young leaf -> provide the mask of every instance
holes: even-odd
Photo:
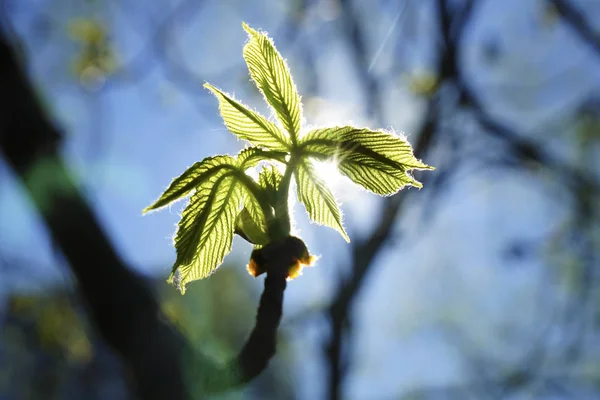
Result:
[[[269,236],[266,230],[266,227],[256,222],[256,218],[251,215],[247,208],[244,208],[237,217],[235,232],[251,243],[257,245],[266,245],[270,240]]]
[[[388,132],[357,128],[347,126],[318,129],[311,131],[303,138],[299,146],[306,155],[320,159],[334,159],[338,164],[339,171],[356,183],[373,192],[380,195],[392,195],[406,185],[421,187],[421,183],[415,180],[407,171],[414,169],[434,169],[415,158],[409,143],[398,136]]]
[[[237,164],[235,159],[230,156],[223,155],[221,156],[209,157],[195,163],[181,175],[173,180],[169,187],[165,191],[154,203],[143,210],[143,213],[161,208],[187,195],[194,189],[222,170],[234,168]]]
[[[258,147],[248,147],[240,152],[237,156],[238,163],[240,167],[244,171],[255,166],[262,161],[269,160],[274,160],[285,164],[286,160],[287,152],[268,150],[264,150]]]
[[[374,193],[382,196],[391,195],[397,192],[405,186],[410,185],[421,189],[422,184],[414,179],[407,171],[401,168],[395,168],[377,161],[358,161],[356,156],[350,155],[338,164],[339,171],[344,175],[350,178],[353,182]]]
[[[287,132],[210,84],[204,85],[217,96],[224,123],[231,132],[255,145],[244,150],[235,158],[228,156],[210,157],[194,165],[173,181],[162,196],[143,212],[162,207],[194,191],[178,225],[175,243],[177,258],[169,281],[177,284],[183,293],[188,282],[208,276],[216,269],[230,250],[234,232],[255,244],[255,249],[266,248],[274,241],[290,235],[290,214],[288,208],[288,193],[292,174],[296,180],[299,200],[304,204],[312,221],[335,229],[349,242],[348,236],[343,228],[341,212],[334,196],[317,175],[309,159],[313,158],[337,161],[340,172],[374,193],[385,195],[393,194],[406,185],[421,186],[409,173],[412,169],[434,169],[415,158],[411,146],[402,138],[388,132],[350,127],[337,127],[313,130],[303,137],[299,136],[302,117],[301,101],[285,62],[267,35],[242,24],[250,37],[242,52],[252,78]],[[284,175],[273,165],[263,168],[257,182],[244,172],[264,161],[279,161],[287,167]],[[252,257],[249,269],[255,276],[265,269]]]
[[[225,125],[229,130],[240,138],[249,141],[253,145],[279,151],[285,151],[289,149],[291,145],[289,138],[273,123],[258,113],[250,109],[232,98],[225,93],[211,85],[207,83],[203,86],[208,89],[216,96],[219,101],[219,109]]]
[[[237,226],[241,231],[251,238],[250,236],[257,236],[251,243],[260,244],[264,244],[259,236],[265,237],[267,241],[269,240],[268,227],[268,222],[274,217],[271,206],[270,206],[265,192],[257,186],[258,193],[254,193],[247,189],[243,201],[244,207],[238,218],[238,222],[241,222]],[[256,231],[254,234],[250,231]],[[266,204],[261,204],[261,201]]]
[[[177,281],[182,294],[185,292],[185,285],[189,282],[207,277],[221,264],[225,256],[230,252],[235,226],[236,219],[244,194],[243,187],[234,173],[228,172],[223,172],[214,176],[202,184],[191,197],[190,202],[183,212],[175,239],[175,246],[177,253],[177,258],[169,281],[173,283],[177,271]]]
[[[265,191],[269,200],[270,204],[277,204],[277,191],[281,182],[283,178],[281,173],[275,166],[271,165],[262,169],[259,175],[258,182],[259,186]]]
[[[236,158],[229,156],[209,157],[194,165],[173,181],[171,185],[159,199],[144,211],[162,207],[196,189],[188,205],[184,210],[175,239],[177,258],[170,279],[171,283],[176,280],[181,291],[185,291],[185,284],[193,280],[204,278],[217,268],[231,248],[231,243],[241,204],[245,204],[246,212],[258,227],[266,233],[268,201],[257,183],[244,173],[244,169],[254,166],[263,159],[277,156],[277,152],[264,151],[254,146],[241,151]]]
[[[264,215],[260,208],[259,202],[252,203],[254,197],[248,197],[245,201],[245,207],[238,217],[238,221],[236,227],[236,232],[253,244],[263,245],[269,242],[269,236],[267,232],[268,221],[266,220],[274,217],[271,212],[265,220]],[[278,169],[275,166],[271,165],[262,169],[259,175],[258,184],[267,201],[271,205],[276,204],[277,200],[277,192],[282,176]],[[271,206],[268,207],[272,210]]]
[[[258,88],[263,94],[267,102],[272,106],[283,125],[290,135],[293,144],[295,144],[299,135],[301,123],[301,100],[291,76],[287,65],[270,39],[266,35],[251,28],[244,23],[243,26],[249,36],[249,40],[243,50],[243,55],[249,69],[250,73]]]
[[[227,155],[208,157],[201,161],[195,163],[182,174],[174,180],[157,201],[143,210],[144,213],[161,208],[185,196],[198,186],[218,172],[224,169],[230,170],[239,169],[242,173],[247,169],[257,165],[260,161],[272,159],[282,161],[287,153],[274,151],[266,151],[256,147],[250,147],[241,151],[235,159]]]
[[[347,242],[351,242],[342,224],[342,215],[336,200],[325,184],[315,173],[310,163],[306,160],[299,163],[295,174],[299,199],[305,206],[311,220],[315,223],[328,226],[338,231]]]

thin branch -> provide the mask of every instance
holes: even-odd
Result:
[[[186,399],[190,397],[189,385],[193,382],[202,382],[201,390],[215,392],[248,382],[262,371],[275,353],[276,333],[281,318],[283,295],[286,286],[285,275],[278,273],[268,273],[258,310],[255,328],[238,356],[225,366],[218,366],[193,350],[191,345],[162,317],[157,300],[143,279],[129,269],[115,251],[93,212],[75,184],[58,152],[62,136],[43,111],[13,52],[4,36],[0,36],[0,82],[3,89],[0,93],[0,151],[17,175],[44,220],[53,240],[64,255],[77,280],[80,291],[88,307],[92,321],[106,341],[122,358],[132,373],[137,390],[143,399]],[[268,262],[286,269],[292,263],[282,252]],[[193,370],[194,376],[183,375]]]
[[[440,81],[455,86],[460,96],[460,105],[466,107],[472,111],[477,121],[486,132],[499,139],[508,146],[508,152],[515,155],[520,160],[546,168],[558,173],[566,183],[578,191],[583,187],[589,190],[598,190],[598,184],[589,176],[551,155],[539,144],[522,136],[490,115],[474,90],[464,76],[459,64],[462,41],[469,22],[474,12],[475,1],[469,0],[463,3],[462,7],[451,7],[448,0],[436,0],[439,14],[441,53],[438,59],[438,73]],[[347,329],[353,299],[360,289],[374,259],[386,242],[406,196],[404,192],[387,200],[381,217],[374,232],[369,238],[354,245],[352,265],[350,278],[341,284],[328,311],[332,324],[332,332],[327,347],[327,355],[329,363],[329,398],[335,400],[341,397],[341,387],[347,363],[342,352],[344,333]],[[364,69],[366,52],[362,43],[360,27],[347,1],[341,1],[342,6],[346,8],[343,13],[354,56],[369,99],[373,106],[378,104],[379,92],[378,86]],[[438,103],[430,99],[426,121],[418,137],[414,153],[421,159],[433,141],[439,118]]]
[[[516,156],[518,160],[553,172],[565,184],[569,186],[575,198],[579,200],[592,198],[599,190],[599,183],[594,177],[578,168],[560,160],[547,151],[542,144],[523,136],[506,124],[493,117],[487,110],[483,102],[456,61],[460,59],[460,54],[462,50],[461,35],[457,35],[451,40],[449,33],[445,32],[446,39],[445,43],[449,53],[454,55],[455,75],[451,77],[459,92],[462,105],[469,108],[485,132],[502,141],[508,148],[508,153]],[[544,360],[543,347],[536,347],[521,364],[531,366],[527,370],[531,371],[540,366]],[[588,250],[586,266],[582,274],[582,279],[584,290],[582,297],[586,297],[592,277],[590,271],[593,261],[593,257]],[[473,7],[470,7],[463,17],[462,25],[464,30],[469,21],[469,17],[474,11]],[[590,208],[587,204],[580,213],[588,221],[592,220]],[[448,0],[438,0],[442,10],[448,13],[447,6]],[[575,20],[585,25],[583,20]],[[589,244],[586,249],[590,248]]]
[[[366,277],[370,270],[374,260],[390,238],[393,238],[392,231],[396,220],[408,195],[406,190],[385,200],[382,212],[374,230],[366,240],[356,240],[352,250],[352,259],[351,274],[349,278],[341,283],[327,312],[332,324],[332,333],[327,345],[327,355],[329,363],[329,399],[334,400],[341,398],[341,388],[346,368],[346,362],[342,353],[342,347],[344,340],[344,333],[349,322],[349,316],[352,310],[352,303],[362,287]],[[436,101],[431,98],[428,114],[419,134],[414,153],[417,158],[423,158],[430,146],[437,126],[437,112]]]
[[[344,27],[359,76],[360,81],[363,85],[364,93],[366,97],[367,111],[368,116],[374,118],[378,121],[382,120],[381,100],[379,94],[379,85],[377,80],[370,72],[366,45],[365,40],[359,20],[353,7],[349,0],[340,0],[342,22]]]
[[[579,10],[567,0],[546,0],[554,6],[563,19],[596,53],[596,54],[600,56],[600,35],[591,25],[583,12]]]
[[[594,192],[599,192],[599,184],[593,177],[562,161],[545,150],[543,145],[521,135],[509,126],[501,122],[489,113],[476,91],[469,82],[462,69],[458,66],[457,61],[460,57],[462,49],[462,35],[457,35],[454,40],[447,40],[448,52],[454,56],[452,62],[456,67],[451,69],[454,73],[450,78],[454,81],[460,94],[461,101],[464,106],[468,106],[472,110],[477,121],[487,133],[502,141],[508,146],[508,150],[519,159],[550,170],[560,176],[565,184],[571,185],[574,191],[579,191],[581,187],[585,187]],[[474,12],[474,8],[470,7],[463,20],[463,32],[468,23],[468,18]],[[437,0],[445,4],[448,0]]]
[[[407,196],[408,192],[404,191],[394,196],[384,200],[383,210],[374,230],[367,239],[355,241],[352,250],[352,260],[351,273],[348,279],[341,282],[327,311],[331,324],[331,335],[326,346],[329,374],[329,399],[336,400],[342,397],[341,388],[348,364],[342,351],[345,336],[349,323],[353,300],[359,292],[372,265],[374,260],[386,243],[392,237],[391,233],[397,217]],[[381,119],[380,100],[381,96],[378,83],[368,70],[368,63],[363,41],[363,34],[355,15],[348,1],[342,1],[343,13],[354,57],[366,90],[371,113]],[[414,151],[416,158],[423,158],[433,143],[438,121],[438,101],[433,95],[429,100],[424,122],[418,134]]]

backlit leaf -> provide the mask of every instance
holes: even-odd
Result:
[[[269,236],[267,232],[268,221],[264,218],[264,214],[260,208],[260,203],[250,196],[244,201],[245,207],[238,217],[236,233],[247,236],[244,238],[254,244],[265,245],[269,240]],[[267,201],[271,205],[276,204],[277,200],[277,192],[282,176],[278,169],[274,165],[270,165],[263,168],[259,175],[258,184]],[[269,218],[274,217],[270,213]]]
[[[191,197],[190,202],[183,212],[175,239],[175,246],[177,253],[177,258],[169,281],[176,284],[183,294],[186,284],[192,281],[207,277],[221,264],[225,256],[230,252],[236,221],[244,195],[243,187],[234,173],[224,170],[214,175],[197,188],[196,192]]]
[[[169,187],[165,191],[158,200],[143,210],[143,213],[163,207],[185,196],[198,186],[222,170],[236,168],[237,163],[235,159],[230,156],[222,155],[218,156],[206,158],[199,162],[196,162],[181,175],[173,180]]]
[[[266,100],[273,108],[284,127],[290,134],[292,143],[296,143],[300,131],[302,114],[300,97],[290,74],[286,63],[277,50],[271,40],[266,35],[251,28],[244,23],[243,26],[249,36],[249,40],[243,50],[243,55],[249,69],[250,73],[258,88],[263,94]]]
[[[274,217],[271,206],[269,204],[267,193],[257,185],[255,189],[259,190],[255,193],[247,190],[243,199],[244,208],[237,220],[242,223],[237,225],[243,233],[247,234],[253,243],[258,244],[264,244],[269,241],[268,226],[269,221]],[[249,218],[252,222],[250,224]],[[254,236],[255,238],[250,237]]]
[[[235,232],[251,243],[258,245],[265,245],[270,241],[269,236],[266,230],[266,226],[262,226],[256,222],[256,218],[251,215],[247,208],[244,208],[237,217]]]
[[[285,151],[291,146],[289,138],[271,121],[232,98],[229,95],[207,83],[203,86],[213,92],[219,101],[219,109],[225,125],[229,130],[240,138],[248,141],[254,145],[274,150]]]
[[[306,155],[323,160],[333,160],[337,163],[339,171],[356,183],[373,192],[380,195],[392,195],[406,185],[421,187],[421,183],[417,181],[409,174],[409,170],[434,169],[415,158],[411,146],[405,139],[390,132],[372,130],[347,126],[318,129],[311,131],[303,138],[299,146]]]
[[[237,157],[238,163],[241,169],[244,170],[254,167],[261,161],[272,160],[278,161],[284,163],[288,153],[286,152],[269,150],[265,150],[258,147],[250,147],[243,150],[239,153]]]
[[[331,227],[339,232],[347,242],[351,242],[342,225],[342,215],[336,200],[334,196],[322,180],[318,177],[310,163],[306,160],[299,163],[295,174],[299,201],[304,204],[311,220],[315,223]]]
[[[259,175],[258,182],[259,185],[266,193],[270,203],[275,205],[277,202],[277,191],[283,177],[281,173],[277,167],[272,165],[262,169]]]
[[[255,148],[248,148],[241,151],[236,158],[229,156],[210,157],[195,164],[174,181],[157,202],[145,210],[159,208],[195,190],[182,214],[175,239],[175,247],[177,251],[177,258],[169,281],[177,285],[183,293],[188,282],[209,276],[221,263],[230,249],[238,215],[241,207],[245,206],[246,213],[257,226],[266,234],[267,216],[264,211],[269,206],[266,196],[257,184],[243,171],[269,156],[270,152]]]
[[[174,180],[157,201],[143,211],[145,212],[163,207],[191,193],[191,198],[182,215],[175,238],[177,257],[169,280],[183,292],[188,282],[206,277],[216,270],[230,251],[234,234],[238,234],[254,244],[256,251],[289,236],[291,222],[288,197],[291,178],[295,177],[299,200],[305,205],[308,215],[313,222],[334,228],[349,242],[342,223],[342,213],[334,196],[313,166],[311,159],[336,162],[340,172],[368,190],[380,195],[391,195],[407,185],[422,187],[411,175],[412,170],[434,169],[415,158],[411,146],[403,137],[385,131],[356,128],[350,126],[316,129],[301,137],[302,110],[300,98],[285,62],[268,36],[242,24],[249,36],[243,52],[251,77],[281,123],[271,121],[210,84],[204,84],[217,98],[225,126],[240,138],[248,141],[253,145],[241,151],[236,157],[224,156],[209,157],[195,164]],[[248,268],[255,276],[265,269],[252,258]],[[246,172],[262,164],[257,182]],[[280,164],[285,166],[285,174],[276,167]],[[296,275],[300,269],[295,269],[289,277]],[[311,260],[306,250],[306,262]]]

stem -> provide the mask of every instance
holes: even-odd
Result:
[[[60,155],[61,134],[52,124],[37,101],[34,90],[22,70],[4,35],[0,32],[0,103],[0,153],[28,192],[33,205],[42,217],[55,245],[60,249],[77,280],[78,288],[87,306],[91,322],[104,339],[120,356],[120,360],[130,374],[134,398],[185,400],[204,396],[202,391],[197,397],[191,390],[195,381],[205,385],[206,391],[216,392],[246,383],[261,373],[275,353],[277,333],[282,314],[283,294],[286,287],[286,270],[294,261],[289,254],[290,241],[275,245],[265,261],[273,266],[267,276],[257,315],[255,328],[238,356],[223,367],[195,350],[195,345],[178,333],[162,314],[157,300],[146,281],[128,268],[112,246],[106,234],[73,179]],[[228,385],[219,385],[224,377],[232,377]]]
[[[278,229],[277,236],[282,237],[288,236],[290,234],[291,226],[288,203],[290,187],[292,176],[298,163],[298,157],[292,153],[290,160],[286,165],[286,169],[278,190],[277,197],[277,203],[275,206],[275,213]]]

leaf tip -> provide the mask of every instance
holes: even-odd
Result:
[[[152,204],[146,207],[142,210],[142,215],[145,215],[151,212],[156,210],[157,209],[156,204]]]
[[[258,32],[254,29],[249,26],[246,22],[242,22],[242,26],[244,30],[248,33],[249,36],[253,36],[257,34]]]
[[[417,189],[421,189],[423,188],[423,184],[420,182],[414,179],[413,179],[410,184],[414,187],[419,188]]]
[[[218,94],[218,89],[211,84],[207,82],[206,81],[203,85],[203,87],[211,92],[216,95]]]
[[[334,227],[335,230],[338,231],[343,238],[347,243],[350,243],[351,241],[345,229],[343,222],[343,218],[341,214],[341,208],[340,211],[340,219],[337,227]],[[338,206],[339,208],[339,203]]]
[[[177,290],[182,294],[180,295],[184,295],[186,291],[186,286],[182,281],[180,272],[176,269],[174,269],[169,276],[166,282],[170,285],[174,286],[176,290]]]

